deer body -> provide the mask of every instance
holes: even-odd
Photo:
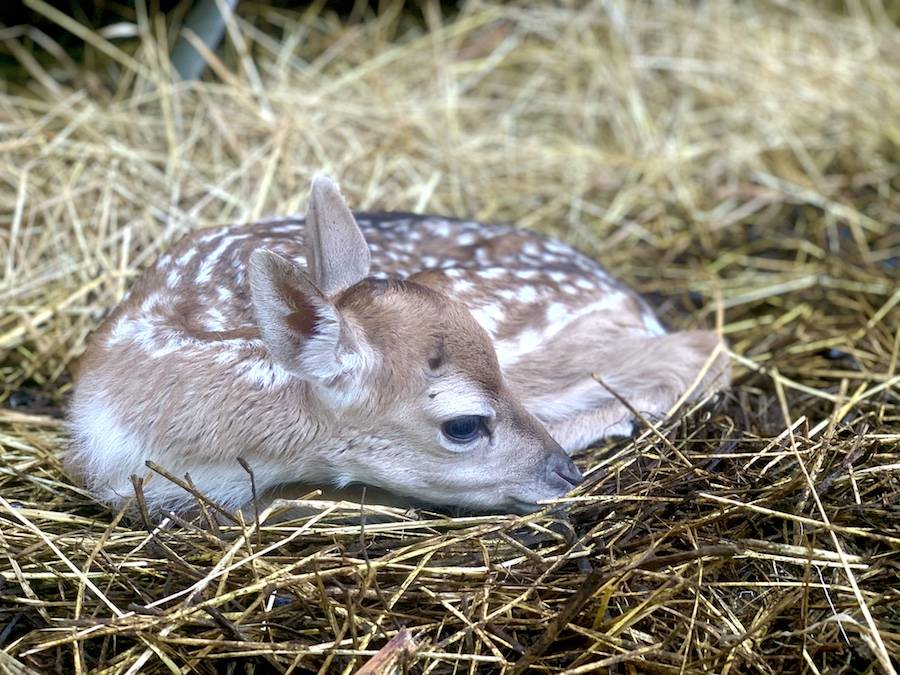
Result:
[[[334,184],[322,176],[314,181],[308,215],[198,231],[184,238],[143,274],[127,297],[96,332],[82,361],[71,412],[73,445],[68,462],[103,500],[117,504],[132,494],[131,474],[145,475],[149,459],[179,476],[188,473],[199,490],[232,507],[250,500],[250,478],[237,460],[242,457],[252,468],[258,491],[288,482],[367,483],[433,502],[515,510],[534,509],[536,502],[560,496],[581,480],[567,455],[603,437],[631,432],[632,413],[591,377],[593,372],[640,410],[662,414],[693,381],[717,343],[712,332],[667,333],[639,297],[610,278],[597,263],[565,245],[513,227],[410,214],[350,214]],[[176,508],[189,503],[185,491],[155,475],[143,489],[153,508]]]

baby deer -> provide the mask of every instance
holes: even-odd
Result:
[[[289,482],[332,484],[364,483],[430,502],[496,510],[529,511],[577,486],[583,477],[568,455],[604,437],[631,433],[634,409],[656,416],[666,411],[699,375],[718,342],[714,332],[667,333],[638,296],[609,277],[597,263],[565,245],[513,227],[405,213],[352,214],[331,179],[314,177],[306,219],[289,217],[195,232],[185,237],[140,277],[129,295],[94,333],[81,364],[70,415],[73,443],[68,463],[100,498],[116,505],[132,494],[131,475],[144,473],[149,459],[180,476],[188,472],[195,487],[221,503],[235,508],[251,500],[251,482],[238,457],[251,466],[259,492]],[[186,508],[191,495],[157,475],[143,487],[147,505],[154,509]],[[721,357],[697,390],[728,384],[727,362]]]

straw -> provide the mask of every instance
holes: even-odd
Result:
[[[40,0],[26,0],[33,12],[87,43],[84,65],[76,65],[49,33],[29,26],[5,28],[1,40],[29,78],[5,83],[0,100],[0,460],[0,669],[5,672],[158,673],[223,671],[369,673],[812,672],[897,672],[900,649],[900,321],[900,38],[896,2],[853,3],[834,13],[818,3],[470,3],[451,15],[390,2],[340,18],[322,2],[301,13],[245,2],[228,15],[224,47],[199,52],[210,64],[202,81],[176,82],[167,56],[178,30],[145,13],[121,15],[117,31],[103,31]],[[711,328],[726,336],[736,375],[731,391],[714,399],[681,403],[664,419],[644,419],[635,438],[598,443],[576,460],[589,479],[571,495],[530,516],[472,514],[377,504],[372,498],[314,494],[225,516],[215,501],[196,493],[198,514],[140,515],[140,494],[125,514],[98,503],[62,471],[68,436],[61,420],[85,340],[147,265],[193,228],[302,210],[310,177],[320,170],[334,175],[355,209],[411,210],[518,223],[573,243],[644,294],[672,329]],[[155,480],[188,481],[154,465]]]

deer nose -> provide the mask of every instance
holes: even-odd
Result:
[[[580,484],[583,480],[583,475],[575,464],[561,449],[552,453],[548,460],[546,469],[548,478],[555,480],[561,479],[568,484],[567,490]]]

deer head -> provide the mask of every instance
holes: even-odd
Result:
[[[307,264],[305,268],[270,251],[258,248],[250,258],[251,297],[264,345],[275,362],[308,386],[308,409],[297,413],[315,417],[326,431],[317,436],[321,460],[336,483],[363,482],[428,501],[484,508],[536,509],[537,501],[559,497],[581,481],[581,473],[538,421],[514,397],[504,381],[491,339],[463,305],[427,284],[428,275],[416,275],[407,280],[378,280],[369,277],[370,255],[365,239],[334,182],[320,175],[313,180],[307,217]]]

